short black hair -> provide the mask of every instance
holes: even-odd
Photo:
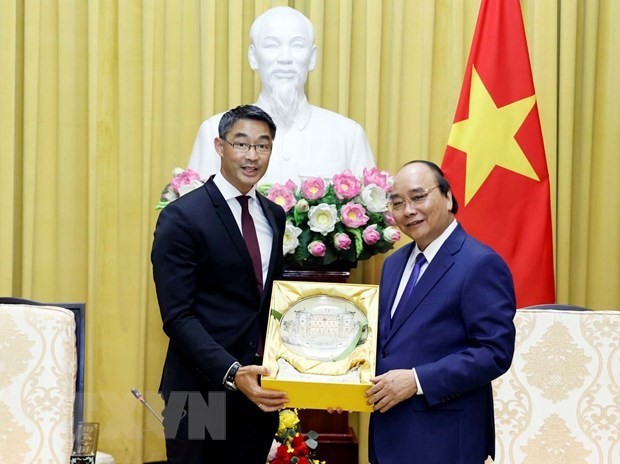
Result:
[[[447,193],[452,191],[449,183],[440,167],[434,163],[430,161],[426,160],[413,160],[404,164],[401,169],[408,165],[416,163],[420,163],[424,164],[430,168],[434,173],[440,190],[445,197],[447,197]],[[458,204],[453,192],[452,193],[452,207],[450,210],[451,213],[456,214],[458,210]]]
[[[268,126],[272,139],[275,139],[276,131],[276,126],[271,117],[259,107],[252,105],[241,105],[224,113],[220,121],[218,128],[220,138],[224,138],[235,123],[240,120],[248,119],[265,122]]]

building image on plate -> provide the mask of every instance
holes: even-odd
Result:
[[[304,309],[296,312],[291,320],[285,320],[283,324],[282,341],[288,344],[293,345],[313,347],[319,349],[334,348],[347,346],[350,342],[353,336],[356,334],[360,324],[355,317],[355,313],[351,311],[335,312],[311,312]]]

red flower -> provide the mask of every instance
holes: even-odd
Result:
[[[309,453],[309,449],[307,445],[303,436],[299,434],[293,438],[291,446],[292,446],[294,455],[299,457],[302,456],[307,456]]]
[[[278,457],[278,456],[268,463],[273,464],[290,464],[290,459],[289,459],[292,455],[287,453],[286,456],[282,456]]]
[[[288,464],[291,462],[287,459],[289,458],[277,458],[277,457],[272,461],[270,461],[270,464]]]
[[[289,458],[288,448],[286,444],[282,444],[277,448],[276,453],[276,460],[279,459],[285,459],[285,462],[289,463],[288,462],[288,456]]]

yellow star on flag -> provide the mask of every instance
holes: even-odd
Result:
[[[535,180],[539,179],[531,164],[514,137],[535,104],[535,95],[511,103],[499,109],[473,66],[472,73],[470,95],[469,118],[453,124],[449,138],[448,145],[465,152],[467,156],[466,167],[465,194],[465,205],[470,201],[485,181],[495,166],[499,166]]]

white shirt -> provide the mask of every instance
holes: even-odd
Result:
[[[426,263],[422,265],[418,278],[418,282],[431,262],[434,258],[441,247],[456,228],[458,224],[455,218],[450,225],[443,231],[441,235],[429,244],[423,252],[426,259]],[[395,299],[391,309],[391,316],[393,316],[407,284],[414,267],[416,257],[421,252],[416,243],[410,255],[402,275]],[[418,378],[415,368],[412,369],[417,386],[416,396],[423,394],[423,390]]]
[[[349,168],[359,178],[363,173],[363,168],[375,168],[376,164],[364,130],[358,123],[337,113],[309,104],[304,97],[291,129],[277,129],[268,169],[260,184],[277,182],[283,184],[290,179],[299,186],[302,177],[318,177],[329,178]],[[201,124],[193,148],[188,167],[196,171],[205,179],[220,170],[220,158],[214,149],[214,139],[218,137],[218,125],[223,113],[211,117]],[[268,104],[260,98],[256,105],[268,112]]]
[[[441,247],[456,228],[458,224],[455,218],[452,223],[445,229],[441,235],[427,246],[423,253],[426,259],[426,263],[422,265],[418,278],[419,281],[430,263]],[[405,266],[393,305],[391,309],[391,316],[393,316],[407,284],[414,267],[416,257],[421,252],[416,244],[413,249]]]
[[[248,204],[248,209],[253,220],[255,227],[261,255],[263,282],[264,286],[269,267],[271,251],[273,242],[273,232],[269,223],[256,197],[257,193],[254,186],[246,195],[250,197]],[[228,182],[219,171],[214,177],[214,182],[220,191],[227,203],[233,215],[242,234],[242,229],[241,216],[242,212],[240,204],[236,197],[243,195],[238,189]]]

